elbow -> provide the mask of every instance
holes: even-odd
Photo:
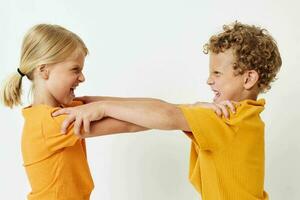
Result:
[[[92,136],[90,135],[92,134],[88,133],[82,131],[79,135],[76,135],[80,138],[78,139],[84,139]]]
[[[166,124],[166,129],[171,130],[183,130],[183,125],[182,125],[185,121],[182,111],[177,107],[173,107],[173,108],[168,110],[166,113],[168,121]]]
[[[129,124],[127,127],[127,132],[136,132],[148,130],[148,128],[147,128],[133,124]]]

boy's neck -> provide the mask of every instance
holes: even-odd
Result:
[[[247,92],[243,94],[242,94],[239,101],[248,100],[246,99],[251,100],[255,100],[256,101],[258,97],[258,93],[254,92]]]

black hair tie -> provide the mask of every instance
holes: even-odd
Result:
[[[17,69],[18,73],[22,76],[20,77],[24,77],[25,75],[25,74],[21,72],[19,68]]]

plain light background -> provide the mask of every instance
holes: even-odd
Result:
[[[48,23],[59,24],[78,34],[85,42],[91,52],[86,61],[84,71],[87,81],[76,90],[76,95],[99,95],[131,97],[135,96],[160,98],[175,103],[192,103],[196,101],[211,101],[213,95],[206,83],[208,71],[208,56],[202,53],[202,47],[212,34],[220,32],[223,24],[227,24],[237,20],[245,23],[258,25],[267,29],[277,41],[284,62],[277,79],[269,93],[260,96],[266,98],[266,108],[262,115],[266,123],[265,135],[266,151],[266,165],[265,188],[272,200],[299,200],[300,138],[299,126],[300,120],[298,103],[300,95],[300,66],[299,55],[300,34],[299,11],[300,5],[298,1],[254,0],[246,1],[154,0],[126,0],[88,1],[70,0],[66,1],[52,0],[41,1],[35,0],[20,1],[14,0],[6,1],[0,0],[0,77],[1,81],[18,67],[22,39],[26,31],[32,26],[38,23]],[[87,140],[89,162],[95,184],[91,200],[193,200],[200,198],[188,180],[190,140],[179,131],[159,131],[155,130],[142,133],[117,135],[94,138]],[[0,158],[0,199],[20,200],[25,198],[30,189],[23,166],[20,148],[21,132],[23,121],[19,107],[11,110],[1,105],[0,117],[1,121]],[[23,102],[27,106],[29,82],[23,78],[24,89]]]

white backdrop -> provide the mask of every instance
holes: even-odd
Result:
[[[175,103],[191,103],[197,101],[210,101],[213,94],[205,83],[208,72],[208,57],[202,53],[202,47],[211,35],[221,30],[222,25],[238,20],[244,23],[257,24],[268,29],[277,41],[282,55],[283,65],[279,75],[270,92],[262,96],[266,98],[267,106],[262,116],[266,123],[266,172],[265,187],[272,200],[299,200],[300,138],[297,125],[300,121],[298,102],[300,95],[300,69],[299,52],[300,34],[299,11],[300,5],[296,0],[286,1],[270,0],[266,1],[256,0],[246,1],[154,0],[149,1],[141,0],[106,0],[92,1],[70,0],[66,1],[52,0],[39,1],[35,0],[20,1],[14,0],[0,0],[0,79],[17,69],[19,61],[21,42],[26,31],[32,26],[38,23],[52,23],[62,25],[81,36],[90,50],[90,54],[87,58],[85,68],[86,82],[78,88],[77,95],[99,95],[156,97]],[[188,170],[190,142],[180,131],[165,132],[155,130],[142,133],[108,136],[88,139],[88,157],[95,184],[95,189],[92,194],[92,200],[177,200],[200,199],[188,180]],[[1,122],[0,157],[0,193],[1,199],[19,200],[24,199],[30,189],[22,164],[20,145],[20,137],[23,121],[19,108],[12,110],[1,106],[0,116]],[[23,97],[25,106],[28,102],[28,91],[29,83],[24,79],[25,89]]]

